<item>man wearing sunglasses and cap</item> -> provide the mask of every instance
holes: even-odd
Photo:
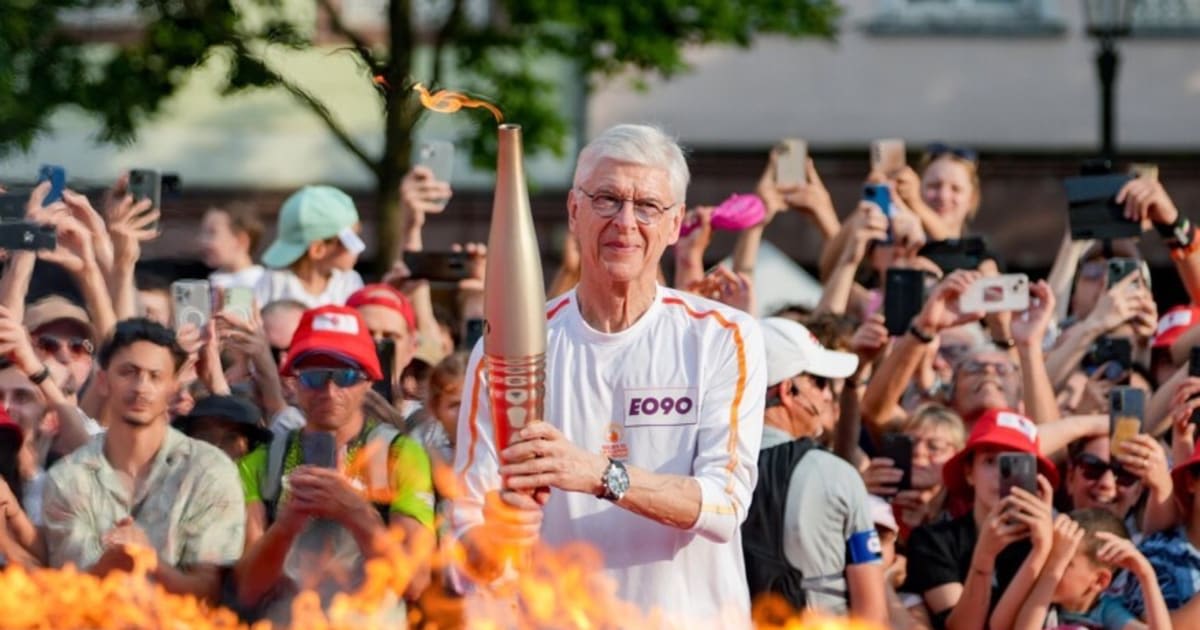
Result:
[[[880,543],[868,506],[868,493],[859,473],[844,460],[820,448],[815,439],[831,427],[834,421],[832,380],[850,377],[858,367],[857,355],[825,349],[803,325],[789,319],[773,317],[761,320],[768,373],[762,442],[758,462],[759,478],[742,532],[746,570],[752,599],[771,591],[783,596],[795,607],[887,623],[887,611]]]
[[[335,592],[352,592],[361,583],[365,561],[388,553],[388,526],[403,528],[407,553],[415,553],[431,536],[433,521],[433,491],[429,458],[420,445],[390,425],[365,415],[362,403],[373,381],[383,377],[373,341],[362,316],[352,308],[330,305],[305,312],[280,371],[298,382],[298,403],[307,420],[304,427],[281,436],[246,456],[239,465],[247,504],[247,550],[235,570],[239,605],[266,613],[277,606],[286,612],[291,604],[279,591],[317,577],[316,589],[326,603]],[[335,470],[307,460],[309,436],[321,433],[333,434]],[[428,567],[416,571],[407,593],[415,597],[428,581]],[[333,552],[324,558],[308,553],[307,540],[324,535],[321,544]],[[390,602],[389,611],[403,620],[404,604],[397,597]],[[351,583],[337,583],[333,576],[349,576]]]

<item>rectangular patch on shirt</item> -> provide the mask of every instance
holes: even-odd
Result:
[[[623,399],[624,427],[677,426],[694,425],[698,423],[698,390],[694,387],[650,387],[624,390]]]

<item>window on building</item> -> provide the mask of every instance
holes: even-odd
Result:
[[[1065,29],[1054,0],[879,0],[878,11],[866,26],[868,32],[881,35],[923,34],[984,35],[1044,35],[1061,33]]]

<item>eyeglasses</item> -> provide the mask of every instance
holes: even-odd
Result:
[[[297,373],[297,379],[302,387],[312,390],[322,389],[331,381],[339,388],[350,387],[367,380],[367,375],[360,370],[349,368],[315,368],[303,370]]]
[[[974,360],[969,360],[962,363],[961,370],[964,374],[977,375],[982,374],[989,367],[993,369],[999,376],[1006,377],[1016,373],[1017,368],[1014,364],[1010,363],[990,362]]]
[[[1080,470],[1085,479],[1089,481],[1098,481],[1109,469],[1113,472],[1117,485],[1123,487],[1131,486],[1140,480],[1137,476],[1127,471],[1117,462],[1109,462],[1089,453],[1082,453],[1075,458],[1074,463]]]
[[[91,341],[85,338],[78,337],[62,338],[51,335],[39,335],[36,340],[36,347],[47,354],[54,355],[58,353],[62,348],[66,347],[74,356],[93,355],[94,347]]]
[[[654,201],[649,200],[620,197],[610,192],[601,190],[591,194],[579,186],[575,188],[589,198],[593,212],[603,218],[611,218],[618,215],[627,200],[633,204],[635,218],[639,223],[647,225],[655,223],[664,215],[679,204],[664,206]]]
[[[933,160],[945,155],[949,154],[964,160],[974,163],[978,162],[978,155],[976,151],[965,147],[948,145],[940,142],[935,142],[926,146],[926,153],[929,160]]]

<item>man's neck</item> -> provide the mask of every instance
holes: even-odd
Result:
[[[142,479],[148,472],[157,454],[163,446],[168,428],[165,419],[146,426],[133,426],[116,416],[109,429],[104,442],[104,455],[112,468],[118,472],[127,474],[134,480]]]
[[[649,309],[653,303],[657,290],[657,280],[652,276],[643,281],[624,283],[606,282],[589,274],[584,274],[581,278],[576,292],[582,317],[593,329],[606,333],[613,333],[626,330],[639,320]]]
[[[776,406],[767,409],[764,413],[764,426],[772,427],[788,434],[794,439],[798,439],[802,437],[794,428],[793,424],[787,416],[786,411],[781,407]]]
[[[365,425],[366,419],[364,414],[361,411],[356,413],[353,419],[334,432],[336,444],[340,449],[344,448],[361,433]]]

